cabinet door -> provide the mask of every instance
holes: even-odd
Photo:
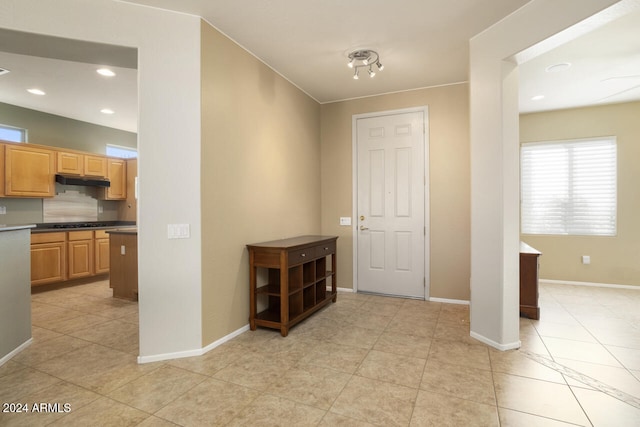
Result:
[[[57,153],[56,173],[78,175],[82,175],[84,170],[84,157],[82,154],[74,153],[62,152]]]
[[[55,157],[53,151],[42,149],[16,145],[7,145],[5,148],[5,195],[19,197],[53,197],[55,192],[54,174],[55,168]]]
[[[5,156],[4,154],[5,148],[4,144],[0,144],[0,197],[4,196],[5,190]]]
[[[109,254],[109,238],[103,239],[95,239],[95,274],[99,274],[108,273],[110,269]]]
[[[94,244],[94,240],[80,240],[78,241],[70,241],[68,244],[68,278],[71,279],[92,276],[93,274]]]
[[[114,159],[110,158],[108,161],[108,177],[110,182],[110,186],[107,190],[105,199],[110,200],[125,200],[127,196],[126,181],[126,161],[123,159]]]
[[[66,280],[66,256],[66,248],[64,242],[54,242],[56,243],[31,244],[31,285],[35,286],[50,283],[58,282]]]
[[[84,175],[89,176],[103,177],[107,177],[107,157],[84,155]]]

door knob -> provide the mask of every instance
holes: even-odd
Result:
[[[369,228],[367,227],[365,227],[361,225],[359,229],[362,230],[369,230]]]
[[[360,218],[361,221],[365,219],[365,216],[361,215]]]

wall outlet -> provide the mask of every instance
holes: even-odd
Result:
[[[351,224],[351,217],[340,217],[340,225],[343,226],[350,226]]]
[[[587,256],[583,255],[582,258],[582,263],[586,265],[589,264],[590,264],[590,256]]]
[[[0,206],[0,215],[5,215],[6,213],[6,206]]]

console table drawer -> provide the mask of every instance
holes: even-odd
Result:
[[[305,248],[305,249],[293,251],[290,251],[288,255],[289,265],[292,266],[304,263],[314,259],[315,252],[314,248]]]
[[[329,242],[322,245],[316,246],[314,249],[315,254],[314,258],[319,258],[327,256],[332,254],[336,252],[336,243],[334,240],[333,242]]]

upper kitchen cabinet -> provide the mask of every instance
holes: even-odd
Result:
[[[82,154],[67,152],[61,151],[57,152],[56,173],[76,175],[83,175],[84,171],[84,157]]]
[[[111,158],[107,158],[107,177],[110,182],[110,187],[106,188],[104,200],[126,200],[127,196],[127,168],[125,159]]]
[[[103,177],[108,177],[108,159],[105,157],[90,155],[84,155],[84,175],[88,176]]]
[[[4,196],[11,197],[53,197],[55,193],[55,184],[54,180],[55,170],[55,156],[53,151],[39,148],[32,147],[22,144],[6,144],[4,147]]]
[[[4,154],[4,144],[0,144],[0,197],[4,196],[5,186],[5,173],[4,169],[5,165],[4,166],[5,161]]]
[[[108,164],[107,157],[97,155],[93,155],[80,152],[62,151],[57,151],[56,156],[57,154],[56,173],[64,174],[105,178],[108,174]]]

